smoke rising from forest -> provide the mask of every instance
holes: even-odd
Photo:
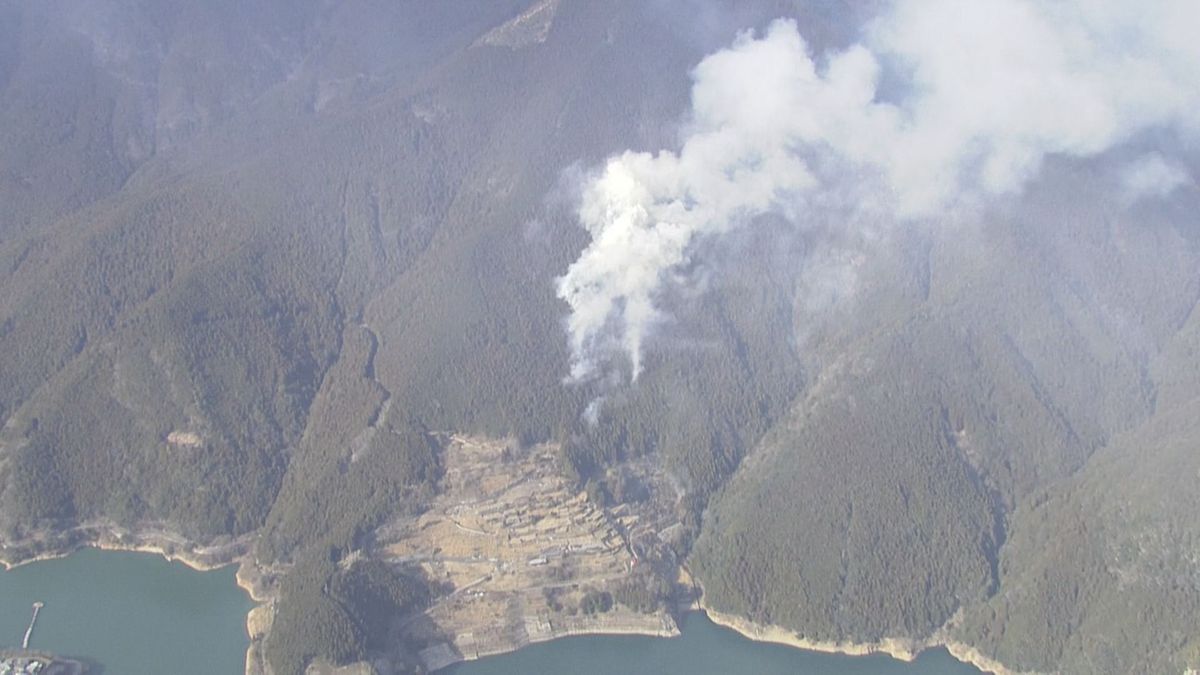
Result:
[[[863,28],[856,44],[842,51],[813,55],[795,21],[777,20],[761,33],[743,32],[731,46],[704,58],[693,71],[692,107],[677,150],[620,153],[584,177],[577,218],[593,238],[590,244],[557,282],[558,295],[571,307],[566,323],[572,354],[570,381],[589,380],[615,368],[615,358],[628,358],[631,381],[639,377],[646,343],[665,316],[658,299],[667,284],[684,283],[675,272],[692,260],[699,239],[719,236],[770,212],[801,222],[803,214],[849,203],[888,222],[937,221],[943,214],[1021,192],[1048,156],[1093,158],[1152,133],[1167,133],[1189,146],[1200,136],[1200,45],[1190,34],[1200,22],[1200,6],[1188,0],[1160,0],[1136,5],[1118,0],[979,0],[897,0]],[[1127,201],[1163,196],[1194,181],[1177,159],[1149,153],[1125,166],[1120,177]]]

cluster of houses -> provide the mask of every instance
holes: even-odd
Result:
[[[0,657],[0,675],[40,675],[45,672],[48,666],[52,663],[52,659],[40,655],[26,654]]]

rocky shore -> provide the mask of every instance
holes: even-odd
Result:
[[[823,641],[807,639],[790,630],[777,626],[760,624],[738,616],[717,611],[701,600],[697,608],[705,612],[711,621],[753,640],[780,644],[811,651],[859,656],[882,653],[902,661],[911,662],[924,650],[941,647],[946,649],[954,658],[977,668],[984,672],[996,675],[1035,675],[1010,669],[971,646],[944,638],[941,631],[925,641],[900,638],[887,638],[875,642],[859,643],[844,641]]]
[[[61,530],[40,530],[16,540],[0,541],[0,565],[7,569],[43,560],[63,557],[83,548],[154,553],[201,571],[211,570],[238,562],[244,557],[249,549],[251,537],[219,537],[209,544],[201,546],[176,533],[157,525],[149,525],[143,528],[131,529],[106,521],[92,521]]]
[[[258,604],[247,615],[246,624],[251,640],[246,657],[246,675],[258,675],[264,672],[260,649],[273,621],[273,596],[267,574],[248,558],[252,537],[222,538],[202,547],[158,525],[135,531],[109,522],[90,522],[59,531],[40,531],[19,540],[0,542],[0,565],[7,569],[43,560],[63,557],[83,548],[152,553],[203,572],[238,563],[237,583]],[[996,675],[1032,675],[1010,669],[971,646],[948,639],[944,629],[926,640],[891,638],[865,643],[810,640],[779,626],[759,624],[742,617],[717,611],[705,603],[702,597],[693,607],[705,612],[713,622],[753,640],[781,644],[812,651],[850,655],[886,654],[899,660],[912,661],[925,649],[942,647],[959,660]],[[610,625],[603,620],[584,626],[579,625],[531,632],[522,639],[503,644],[492,644],[477,650],[462,650],[443,666],[458,661],[468,661],[517,650],[527,645],[575,635],[643,635],[655,637],[673,637],[680,634],[676,624],[649,617],[644,625]]]

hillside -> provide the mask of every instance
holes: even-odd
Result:
[[[882,283],[859,297],[883,323],[836,326],[813,387],[799,397],[787,417],[766,436],[708,514],[693,560],[712,606],[790,628],[813,640],[925,639],[955,618],[953,635],[1016,669],[1074,672],[1173,672],[1192,662],[1188,623],[1197,610],[1188,523],[1193,432],[1183,420],[1195,412],[1194,339],[1198,231],[1173,227],[1163,213],[1143,212],[1115,221],[1098,194],[1089,208],[1076,208],[1050,230],[1021,232],[1020,214],[997,214],[997,223],[959,237],[986,239],[988,259],[961,256],[961,244],[924,249],[919,263],[884,268]],[[1033,255],[1055,257],[1014,276],[1006,268]],[[928,270],[927,287],[910,278],[891,276],[898,270]],[[1043,208],[1034,194],[1025,208]],[[1130,616],[1154,617],[1131,626]],[[1091,224],[1108,220],[1105,233]]]
[[[606,372],[568,382],[575,360],[560,281],[596,238],[579,225],[580,190],[606,160],[628,150],[677,150],[695,125],[695,64],[781,16],[792,19],[814,54],[848,47],[886,2],[493,0],[247,3],[162,0],[0,2],[0,558],[10,563],[90,542],[110,531],[170,534],[207,562],[240,562],[275,619],[253,647],[270,673],[300,672],[314,660],[343,664],[383,655],[400,667],[422,668],[418,653],[446,636],[417,618],[459,616],[445,606],[457,597],[426,562],[389,560],[400,533],[448,513],[462,437],[486,437],[509,458],[498,476],[535,475],[621,537],[603,542],[612,587],[561,594],[592,611],[606,592],[630,617],[692,600],[672,583],[684,563],[714,608],[821,640],[857,642],[948,635],[1015,669],[1121,673],[1200,669],[1200,556],[1195,522],[1200,393],[1200,199],[1194,181],[1158,199],[1129,202],[1109,178],[1134,153],[1179,154],[1193,176],[1200,156],[1150,131],[1098,158],[1050,157],[1019,197],[892,227],[848,204],[802,217],[786,209],[747,214],[745,226],[694,238],[685,260],[660,275],[657,319],[641,352],[614,351]],[[623,556],[636,550],[652,564],[626,579]],[[654,522],[649,544],[637,538],[636,519]],[[553,456],[552,480],[527,464]],[[427,638],[400,640],[396,621]],[[521,604],[541,595],[520,587]]]

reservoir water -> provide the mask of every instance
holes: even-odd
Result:
[[[725,675],[741,673],[760,675],[978,675],[980,671],[956,660],[945,650],[929,650],[910,664],[884,655],[850,656],[805,651],[778,644],[756,642],[711,622],[703,613],[693,612],[685,617],[681,636],[669,639],[635,636],[579,636],[531,645],[515,652],[461,664],[440,671],[438,675],[522,675],[533,673],[585,675]]]
[[[175,674],[182,675],[243,674],[248,637],[244,619],[254,603],[236,584],[234,566],[202,573],[157,555],[84,549],[65,558],[37,562],[0,573],[0,647],[17,647],[29,622],[32,602],[44,601],[29,646],[96,663],[103,675]]]
[[[0,647],[17,646],[28,623],[33,601],[44,601],[30,646],[98,663],[103,675],[214,674],[240,675],[244,668],[244,655],[248,641],[243,622],[253,603],[235,583],[233,567],[202,573],[155,555],[86,549],[65,558],[35,563],[0,573]],[[633,636],[580,636],[532,645],[518,651],[448,668],[439,675],[511,675],[571,673],[581,675],[725,675],[733,672],[772,675],[966,675],[980,672],[940,650],[927,652],[911,665],[883,656],[850,657],[802,651],[780,645],[754,642],[712,623],[701,613],[686,615],[681,637],[670,639]]]

